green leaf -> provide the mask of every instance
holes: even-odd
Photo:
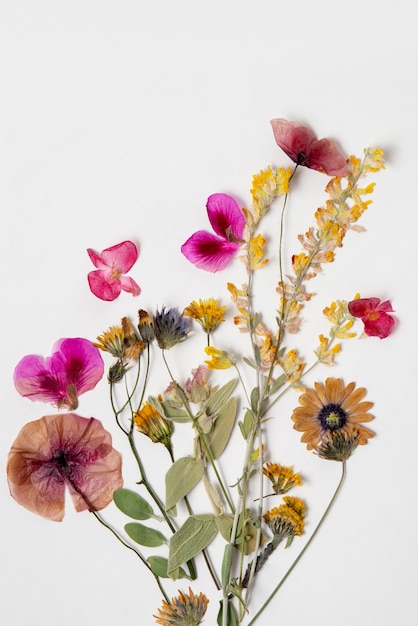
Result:
[[[237,379],[233,379],[227,383],[212,394],[206,404],[205,409],[206,414],[211,415],[215,415],[224,405],[228,399],[231,395],[237,383]]]
[[[155,547],[163,545],[167,542],[163,534],[157,530],[150,528],[138,523],[129,523],[124,526],[126,532],[131,539],[137,543],[144,546],[151,547]]]
[[[152,572],[157,576],[163,578],[168,578],[167,565],[168,567],[168,559],[158,556],[150,556],[147,560],[151,567]]]
[[[217,526],[218,530],[222,536],[226,541],[229,541],[231,536],[231,532],[234,520],[234,515],[230,514],[221,514],[223,515],[216,516],[215,519]]]
[[[169,510],[180,500],[189,493],[202,477],[204,470],[204,461],[202,458],[186,457],[182,457],[173,464],[167,472],[165,477],[166,493],[166,509]]]
[[[144,520],[151,518],[153,515],[153,510],[149,503],[137,493],[127,489],[118,489],[114,491],[113,498],[116,505],[122,512],[133,519]]]
[[[170,539],[170,545],[168,569],[168,574],[186,562],[193,558],[209,545],[210,542],[214,539],[218,532],[214,516],[210,515],[190,516],[183,525]]]
[[[250,401],[252,410],[256,413],[258,409],[259,399],[260,395],[258,387],[254,387],[251,393]]]
[[[275,393],[285,384],[287,380],[287,375],[283,374],[277,378],[272,385],[269,391],[270,395]]]
[[[187,577],[185,570],[181,567],[168,574],[168,559],[160,556],[150,556],[147,560],[151,567],[152,572],[157,576],[161,578],[171,578],[174,580]]]
[[[237,403],[235,397],[231,397],[218,412],[218,415],[213,428],[204,438],[207,445],[211,451],[214,459],[218,458],[222,453],[226,446],[232,432],[235,421],[237,409],[236,408]]]
[[[255,417],[253,413],[249,408],[245,413],[243,422],[239,422],[239,426],[241,430],[241,432],[245,440],[247,440],[252,430],[253,426],[255,422]]]
[[[223,603],[227,601],[227,619],[226,626],[237,626],[238,622],[237,622],[236,618],[232,604],[229,600],[220,600],[220,607],[217,618],[217,626],[223,626]]]

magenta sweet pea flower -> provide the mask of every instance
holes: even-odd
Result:
[[[245,225],[245,217],[237,202],[231,197],[225,194],[219,193],[209,196],[206,206],[209,220],[216,234],[205,231],[197,231],[182,245],[181,250],[185,257],[197,267],[212,272],[216,272],[225,268],[233,258],[242,243],[242,237]]]
[[[130,293],[134,296],[138,296],[141,290],[138,284],[131,278],[124,275],[132,268],[138,257],[138,250],[134,243],[130,241],[125,241],[121,243],[108,248],[104,250],[99,254],[90,248],[87,251],[90,258],[94,265],[98,269],[93,271],[88,274],[88,280],[90,289],[94,295],[103,300],[108,301],[112,301],[118,297],[122,290]]]
[[[73,411],[78,405],[78,396],[94,388],[98,381],[102,378],[104,370],[103,360],[98,349],[89,340],[81,338],[65,338],[57,341],[53,347],[51,356],[46,359],[38,355],[28,355],[22,358],[17,365],[14,372],[14,383],[17,390],[22,396],[34,401],[39,401],[52,404],[58,408],[66,408]]]
[[[319,140],[310,129],[295,122],[291,122],[281,118],[271,120],[271,124],[276,142],[279,146],[295,163],[321,172],[331,176],[345,176],[347,169],[347,164],[345,159],[333,142],[326,138]]]
[[[65,509],[65,493],[68,488],[76,511],[91,510],[101,510],[111,502],[115,490],[122,487],[121,456],[112,446],[111,436],[97,419],[81,417],[72,413],[45,416],[38,420],[27,423],[20,431],[8,454],[7,474],[10,492],[17,502],[32,512],[50,520],[59,521],[63,520]]]
[[[394,312],[390,301],[381,302],[379,298],[371,297],[372,298],[357,299],[349,302],[348,309],[351,315],[362,320],[364,324],[364,332],[369,336],[376,336],[380,338],[385,338],[390,334],[396,321],[388,314]]]

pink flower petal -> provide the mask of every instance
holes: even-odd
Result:
[[[374,311],[380,302],[379,298],[371,297],[373,298],[367,298],[357,299],[352,301],[348,303],[348,309],[351,315],[358,318],[362,318],[366,316],[370,311]]]
[[[91,341],[83,338],[65,338],[59,340],[54,344],[51,358],[52,364],[57,357],[64,361],[65,372],[67,380],[67,385],[74,385],[79,395],[93,389],[103,376],[104,370],[104,364],[99,349],[94,346]]]
[[[229,240],[232,234],[236,239],[241,239],[245,225],[245,217],[237,202],[231,197],[226,194],[218,193],[209,197],[206,205],[209,219],[212,226],[216,234]]]
[[[130,293],[134,296],[138,296],[140,294],[141,290],[141,289],[137,283],[131,278],[126,276],[121,276],[119,280],[122,291],[123,290],[126,292]]]
[[[86,250],[89,256],[89,257],[96,268],[104,270],[108,269],[109,267],[104,261],[101,256],[97,252],[90,248]]]
[[[204,231],[199,231],[195,233],[182,245],[181,250],[185,257],[197,267],[212,272],[216,272],[225,268],[233,258],[239,248],[239,244],[233,243]]]
[[[318,140],[312,131],[308,128],[297,123],[286,120],[281,118],[271,120],[271,124],[276,142],[279,146],[295,163],[327,174],[331,176],[344,176],[347,171],[347,164],[345,159],[333,142],[328,139],[324,139]]]
[[[376,314],[372,317],[363,319],[364,325],[364,332],[369,336],[376,336],[382,339],[387,337],[391,332],[396,321],[386,313],[382,312]]]
[[[10,492],[17,502],[32,512],[54,521],[60,521],[64,518],[65,490],[69,490],[77,511],[88,510],[101,510],[111,502],[114,491],[122,486],[123,482],[121,471],[121,456],[112,446],[111,436],[95,418],[86,419],[73,413],[49,415],[28,423],[22,428],[13,444],[8,457],[7,474]]]
[[[15,368],[13,378],[16,389],[22,396],[34,401],[39,401],[53,404],[58,407],[74,408],[77,404],[79,395],[94,388],[98,381],[102,378],[104,370],[103,360],[98,349],[87,339],[77,338],[59,339],[53,347],[53,354],[45,359],[37,355],[28,355],[22,358]]]
[[[120,278],[114,278],[109,270],[96,270],[89,273],[87,277],[90,289],[95,296],[104,301],[113,301],[121,294],[121,285]]]
[[[134,243],[130,241],[124,241],[124,242],[117,244],[102,251],[101,257],[108,267],[115,267],[120,273],[124,274],[130,270],[138,258],[138,250]]]

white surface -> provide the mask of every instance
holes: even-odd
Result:
[[[275,144],[268,121],[275,116],[308,123],[318,135],[336,139],[344,152],[360,155],[364,146],[379,146],[386,152],[387,170],[372,178],[377,181],[374,203],[362,221],[368,232],[348,235],[344,249],[314,286],[319,293],[311,315],[335,298],[350,298],[356,291],[392,300],[400,324],[388,340],[353,341],[345,346],[337,367],[317,376],[341,375],[366,387],[374,406],[376,438],[349,461],[347,484],[329,520],[260,623],[335,625],[413,624],[417,610],[416,455],[417,436],[416,207],[417,96],[414,3],[371,2],[187,1],[150,3],[82,1],[0,3],[1,115],[0,170],[2,300],[1,381],[2,413],[1,459],[4,467],[9,447],[23,424],[52,410],[18,397],[11,380],[14,364],[26,353],[47,354],[55,340],[65,335],[93,338],[125,314],[135,317],[137,307],[182,306],[199,297],[221,296],[227,302],[223,276],[206,274],[191,267],[179,253],[179,245],[195,230],[206,227],[205,201],[208,195],[221,190],[248,204],[251,175],[267,165],[289,164]],[[7,626],[149,625],[161,601],[154,584],[129,552],[121,547],[86,514],[77,516],[70,508],[63,524],[50,523],[29,513],[9,497],[4,471],[0,477],[2,530],[0,537],[0,621]],[[112,304],[101,303],[89,293],[85,277],[91,268],[85,248],[100,249],[129,238],[140,244],[140,258],[131,274],[144,290],[137,300],[125,293]],[[305,492],[311,516],[306,530],[310,530],[338,479],[338,466],[319,461],[300,444],[298,435],[287,424],[279,429],[282,461],[298,467],[308,478]],[[315,208],[323,202],[321,175],[306,173],[298,201],[290,205],[289,227],[296,233],[305,229]],[[79,413],[111,422],[103,385],[81,398]],[[265,576],[259,598],[269,593],[278,577],[274,565]],[[215,624],[216,602],[212,600],[205,623]],[[191,585],[196,592],[210,588],[205,580]],[[225,278],[239,281],[239,270],[235,267]],[[295,238],[289,242],[289,254],[299,251]],[[168,588],[175,595],[182,582]]]

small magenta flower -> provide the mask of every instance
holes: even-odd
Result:
[[[281,118],[271,120],[274,136],[277,144],[289,157],[295,163],[321,172],[331,176],[345,176],[347,169],[347,164],[345,159],[333,142],[326,138],[319,140],[310,129],[295,122],[291,122]]]
[[[52,404],[58,408],[66,408],[73,411],[78,405],[78,396],[94,388],[103,375],[104,369],[103,360],[98,349],[89,340],[81,338],[64,338],[57,341],[53,346],[51,356],[46,358],[36,355],[27,355],[20,360],[15,369],[13,378],[16,389],[22,396],[34,401],[39,401]]]
[[[370,298],[356,299],[348,303],[348,310],[353,317],[360,318],[364,324],[364,332],[369,336],[376,336],[382,339],[387,337],[392,331],[395,324],[395,320],[389,313],[394,312],[390,301],[381,302],[379,298],[373,297]]]
[[[108,301],[113,301],[119,296],[122,290],[130,293],[134,296],[138,296],[141,290],[137,283],[131,278],[124,275],[132,268],[138,257],[138,250],[134,243],[130,241],[125,241],[104,250],[99,254],[90,248],[87,251],[90,258],[94,265],[98,269],[93,271],[88,274],[88,280],[90,289],[94,295],[103,300]]]
[[[216,234],[201,230],[194,233],[181,247],[181,251],[185,257],[197,267],[212,272],[222,270],[230,263],[242,243],[242,238],[245,225],[245,217],[237,202],[231,197],[225,194],[220,193],[209,196],[206,206],[209,220]]]
[[[22,428],[12,446],[8,456],[7,475],[11,495],[18,503],[34,513],[53,521],[62,521],[65,510],[65,493],[67,488],[77,512],[85,510],[96,511],[101,510],[112,501],[114,491],[122,487],[121,456],[112,446],[111,436],[97,419],[81,417],[73,413],[49,415],[28,423]]]

